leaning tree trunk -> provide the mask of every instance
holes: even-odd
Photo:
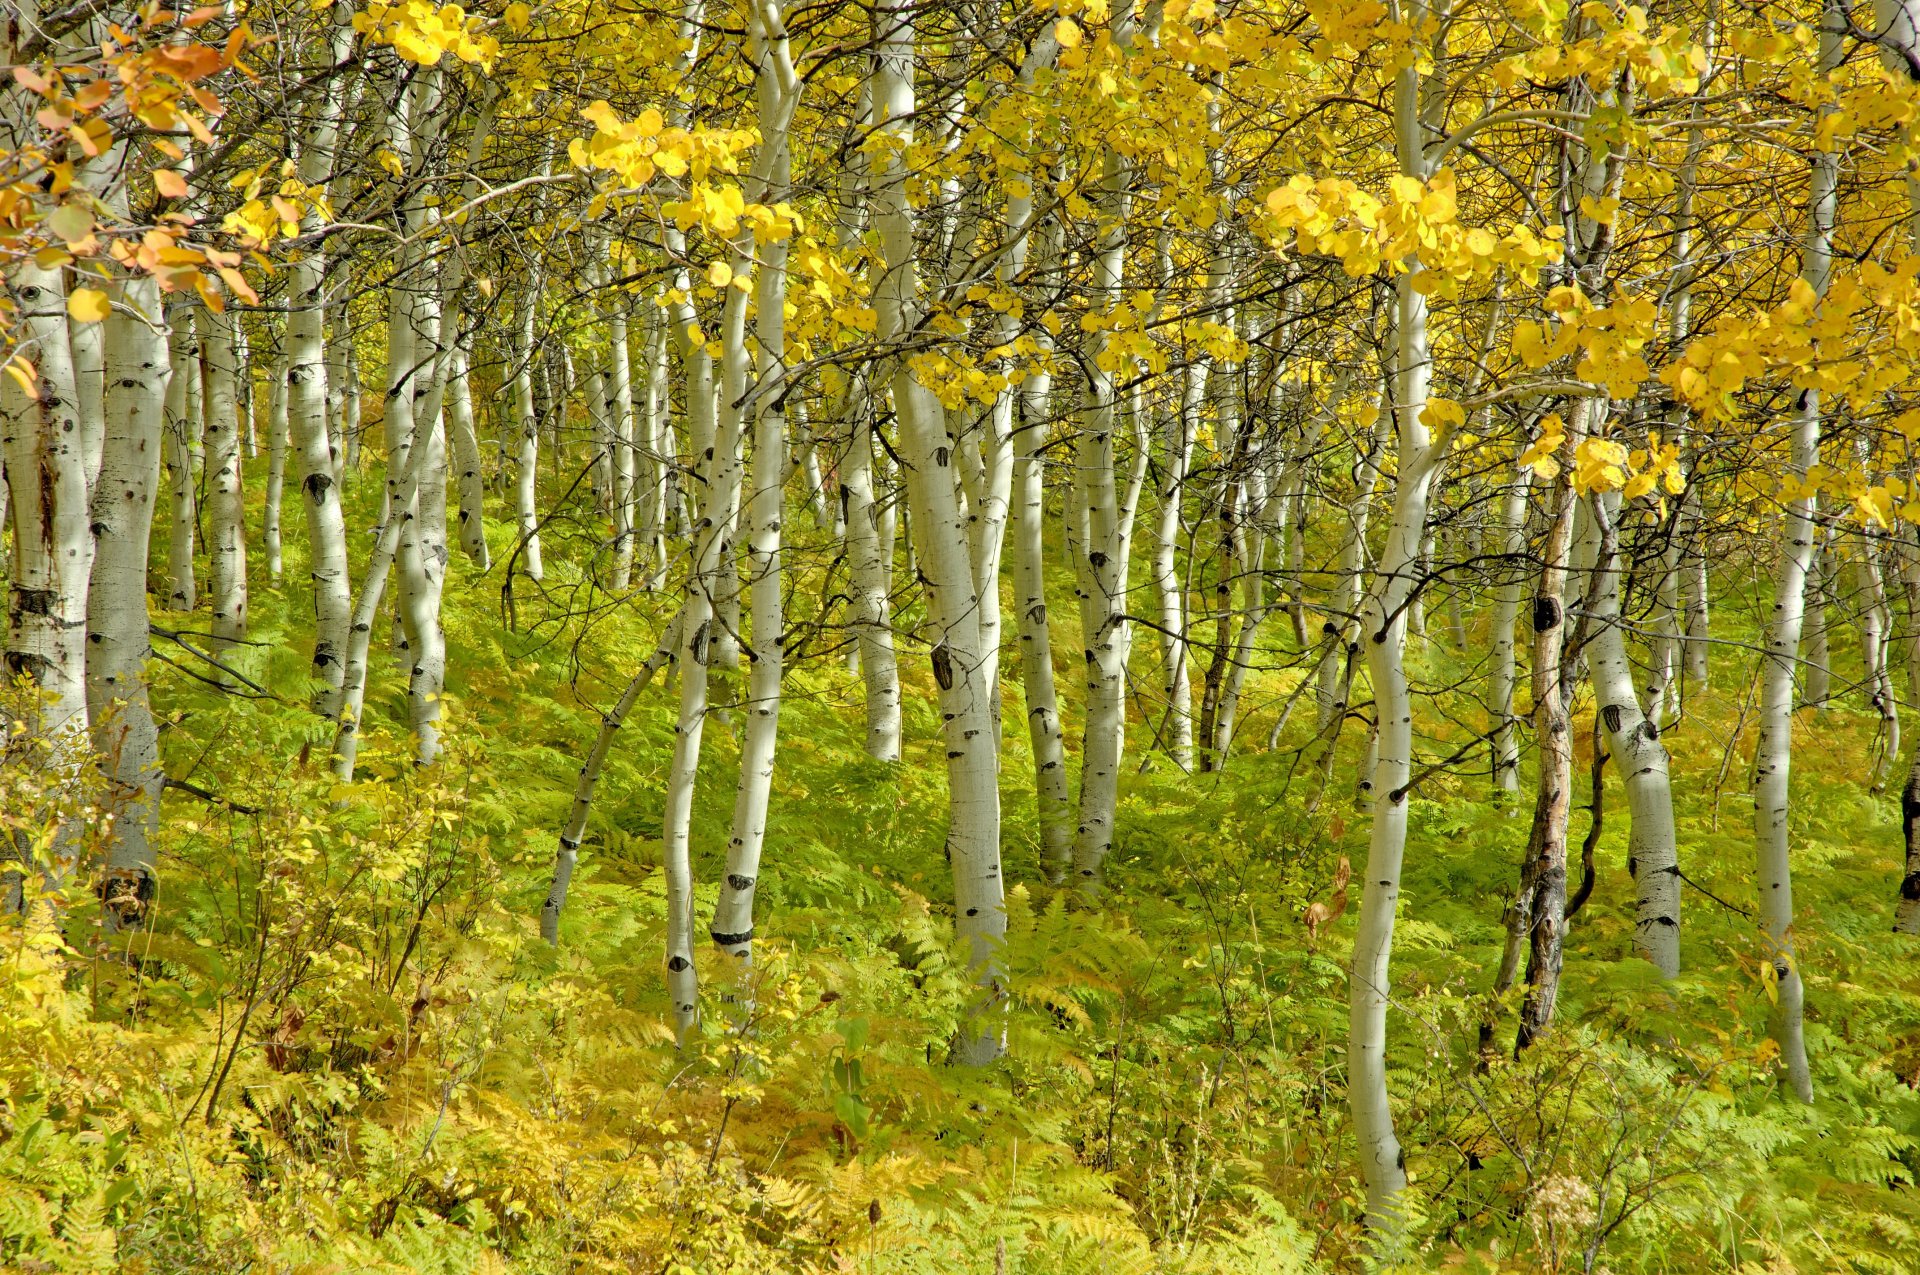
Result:
[[[1626,793],[1631,819],[1627,864],[1636,886],[1635,950],[1671,979],[1680,969],[1680,874],[1667,749],[1652,714],[1657,711],[1657,699],[1643,705],[1634,687],[1634,671],[1628,659],[1621,625],[1619,552],[1617,542],[1618,498],[1595,494],[1589,502],[1597,547],[1595,603],[1585,646],[1586,660],[1608,746]]]
[[[550,944],[558,946],[559,928],[596,792],[611,745],[639,697],[662,668],[672,663],[682,644],[684,614],[677,614],[667,627],[653,652],[629,681],[612,710],[603,714],[601,727],[580,770],[568,819],[559,837],[553,874],[540,916],[541,936]]]

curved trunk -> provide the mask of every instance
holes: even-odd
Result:
[[[1666,978],[1676,977],[1680,968],[1680,874],[1667,749],[1653,716],[1658,700],[1643,703],[1635,692],[1633,670],[1627,655],[1621,623],[1619,552],[1613,536],[1598,531],[1617,519],[1618,498],[1595,496],[1590,500],[1599,548],[1596,599],[1585,648],[1600,721],[1626,794],[1631,818],[1627,864],[1636,886],[1635,946],[1637,953],[1654,964]]]
[[[558,946],[560,923],[597,788],[611,744],[640,695],[662,668],[672,663],[682,644],[684,614],[675,614],[653,652],[627,684],[612,710],[602,715],[602,725],[579,773],[567,823],[559,837],[553,876],[539,916],[543,940]]]

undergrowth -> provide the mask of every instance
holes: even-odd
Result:
[[[169,773],[212,796],[168,792],[154,925],[108,937],[76,885],[64,934],[39,921],[0,928],[0,1259],[18,1271],[529,1272],[1307,1272],[1359,1265],[1361,1199],[1343,1085],[1349,912],[1311,937],[1299,919],[1344,856],[1363,863],[1367,820],[1344,787],[1363,741],[1350,732],[1329,791],[1251,722],[1225,774],[1186,776],[1156,758],[1124,783],[1110,893],[1099,910],[1071,909],[1040,872],[1017,682],[1008,681],[1003,779],[1010,908],[1005,1063],[971,1072],[944,1059],[969,997],[946,916],[942,773],[930,675],[907,641],[908,760],[882,767],[861,754],[857,680],[828,658],[794,668],[787,691],[751,987],[710,960],[701,1035],[677,1051],[660,972],[664,914],[658,836],[672,697],[643,697],[611,759],[557,950],[534,926],[556,837],[595,718],[664,623],[660,600],[640,598],[580,631],[519,583],[520,632],[502,625],[497,583],[454,566],[446,600],[452,667],[447,760],[428,774],[409,766],[400,677],[378,668],[359,782],[334,786],[307,696],[299,589],[256,589],[254,640],[234,661],[261,689],[236,699],[168,663],[155,678]],[[1509,1053],[1511,1009],[1487,1000],[1526,818],[1489,800],[1485,774],[1432,775],[1414,797],[1390,1061],[1417,1216],[1393,1265],[1416,1270],[1911,1271],[1920,1248],[1920,960],[1888,931],[1897,839],[1892,798],[1861,789],[1874,721],[1842,706],[1802,716],[1796,759],[1796,861],[1817,1105],[1801,1109],[1782,1096],[1763,1026],[1769,1000],[1752,923],[1742,660],[1726,654],[1671,737],[1687,890],[1686,974],[1669,984],[1632,954],[1622,814],[1606,823],[1593,902],[1573,925],[1559,1028],[1518,1062]],[[737,753],[726,728],[709,731],[694,826],[703,912],[718,872]],[[1414,653],[1436,683],[1460,673],[1468,658],[1437,636]],[[1439,758],[1480,725],[1464,707],[1425,746]],[[1270,703],[1297,673],[1257,678]]]

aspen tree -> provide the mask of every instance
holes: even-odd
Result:
[[[982,680],[983,659],[968,533],[952,477],[953,450],[941,402],[919,381],[908,358],[895,356],[889,373],[898,418],[919,570],[925,575],[934,640],[931,659],[940,694],[948,763],[949,803],[948,850],[952,867],[957,936],[968,948],[970,964],[990,998],[997,998],[999,979],[995,948],[1005,932],[997,777],[998,741],[993,729],[992,690]],[[906,190],[906,151],[915,137],[915,14],[889,1],[876,8],[871,97],[875,131],[885,144],[874,156],[870,205],[886,271],[874,294],[881,340],[896,341],[916,328],[920,317],[915,248],[915,214]],[[969,1065],[992,1061],[1004,1045],[984,1006],[954,1044],[955,1060]]]
[[[194,561],[198,524],[198,493],[196,456],[203,422],[201,406],[201,374],[197,341],[193,338],[194,311],[189,302],[174,302],[168,306],[170,370],[165,408],[166,466],[169,482],[169,536],[165,570],[167,607],[177,611],[193,611],[198,600]]]
[[[241,371],[232,316],[202,309],[196,313],[204,359],[204,436],[206,449],[209,580],[214,651],[245,638],[247,627],[247,554],[242,450],[237,383]]]
[[[1589,498],[1591,536],[1595,551],[1594,603],[1585,650],[1601,724],[1632,814],[1627,864],[1636,886],[1635,950],[1670,979],[1679,973],[1681,909],[1677,835],[1674,824],[1668,750],[1657,725],[1658,699],[1642,702],[1636,690],[1622,632],[1620,566],[1616,531],[1620,507],[1618,493],[1596,493]]]
[[[717,947],[745,968],[751,968],[754,888],[759,874],[776,753],[782,678],[785,670],[782,547],[782,486],[787,471],[785,326],[787,238],[782,234],[759,246],[755,270],[757,361],[753,401],[753,481],[745,506],[750,522],[748,549],[752,635],[745,729],[726,865],[709,932]],[[788,50],[781,0],[755,0],[749,18],[749,42],[757,63],[758,125],[763,147],[744,194],[749,202],[777,207],[789,195],[791,158],[787,134],[802,88]],[[744,241],[736,249],[736,269],[750,260]]]
[[[45,270],[30,261],[12,267],[9,283],[20,312],[21,347],[32,361],[32,397],[14,375],[0,377],[0,455],[9,482],[12,543],[5,667],[10,676],[27,678],[42,696],[35,720],[24,726],[47,743],[52,771],[62,785],[76,783],[86,762],[89,740],[85,641],[89,582],[96,548],[90,524],[87,464],[69,336],[68,289],[59,269]],[[63,825],[54,841],[53,881],[62,883],[75,867],[77,826]],[[20,910],[22,868],[6,872],[2,907]]]
[[[282,340],[283,350],[275,356],[271,365],[266,424],[268,464],[263,496],[262,519],[262,546],[269,578],[278,582],[283,571],[282,510],[288,448],[288,426],[287,363]]]
[[[315,620],[313,666],[318,685],[313,706],[322,717],[332,721],[340,713],[351,602],[345,524],[339,497],[339,478],[328,429],[325,327],[327,263],[323,240],[317,240],[298,257],[289,271],[287,325],[287,403],[290,441],[306,512]],[[318,92],[315,112],[300,145],[298,170],[301,181],[312,188],[328,180],[337,159],[336,146],[349,87],[348,68],[353,55],[352,5],[336,0],[328,12],[327,75]],[[317,207],[307,207],[300,222],[304,233],[320,232],[324,223]]]
[[[151,708],[146,677],[149,648],[146,581],[153,513],[159,486],[164,405],[170,371],[160,288],[151,277],[131,277],[118,282],[116,307],[106,320],[104,408],[105,426],[101,467],[89,510],[96,544],[87,600],[87,698],[93,746],[107,770],[114,813],[102,893],[109,925],[130,926],[142,922],[153,891],[154,857],[150,839],[158,827],[163,782],[157,727]]]
[[[579,772],[567,822],[559,837],[553,876],[539,916],[542,936],[549,944],[558,946],[560,926],[581,843],[585,837],[595,795],[611,745],[640,696],[660,671],[673,663],[682,641],[684,613],[679,613],[668,624],[655,648],[629,681],[612,709],[601,715],[601,726]]]
[[[1787,504],[1766,638],[1759,711],[1760,732],[1755,752],[1754,817],[1760,919],[1767,946],[1773,1009],[1770,1025],[1790,1087],[1802,1102],[1812,1102],[1813,1092],[1803,1033],[1804,990],[1791,931],[1794,914],[1790,860],[1789,802],[1795,667],[1805,614],[1805,582],[1814,549],[1815,495],[1810,487]],[[1832,239],[1837,207],[1838,157],[1832,150],[1814,150],[1809,157],[1808,221],[1800,280],[1816,301],[1825,294],[1832,267]],[[1788,472],[1802,481],[1820,458],[1821,391],[1803,388],[1788,424]],[[1844,19],[1836,5],[1827,3],[1821,22],[1818,65],[1828,75],[1842,60]]]

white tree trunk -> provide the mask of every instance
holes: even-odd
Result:
[[[203,308],[197,312],[204,362],[204,432],[208,491],[207,526],[212,643],[215,653],[244,638],[247,630],[247,555],[240,422],[237,388],[240,372],[233,317]]]
[[[753,478],[746,508],[749,524],[747,556],[752,628],[745,728],[726,865],[709,931],[716,946],[733,960],[742,975],[751,967],[755,886],[758,879],[775,764],[784,659],[784,627],[782,558],[783,484],[788,466],[783,397],[786,387],[785,321],[787,241],[781,238],[759,246],[755,286],[757,361],[753,406]],[[786,199],[790,189],[787,131],[801,88],[789,58],[780,0],[755,0],[748,27],[758,60],[758,111],[763,153],[746,194],[751,201],[773,205]],[[742,243],[738,248],[743,259],[750,245]]]
[[[537,492],[540,433],[540,418],[535,404],[533,364],[538,355],[534,340],[541,278],[537,271],[527,295],[522,299],[517,347],[512,354],[515,364],[511,390],[517,437],[515,460],[515,522],[526,574],[537,583],[544,578],[539,531],[538,496]]]
[[[268,398],[267,429],[268,470],[263,497],[262,540],[269,577],[277,583],[283,572],[282,511],[289,438],[288,387],[287,379],[288,365],[282,334],[282,351],[274,359]]]
[[[1631,820],[1627,862],[1636,887],[1635,950],[1670,979],[1680,970],[1681,884],[1667,750],[1657,725],[1636,692],[1621,625],[1619,552],[1601,532],[1618,518],[1619,497],[1591,496],[1591,535],[1596,551],[1597,590],[1586,641],[1586,661],[1607,743],[1626,794]]]
[[[1044,543],[1045,505],[1042,450],[1046,443],[1052,378],[1045,370],[1029,375],[1023,388],[1024,420],[1018,434],[1012,502],[1014,521],[1014,583],[1029,734],[1035,770],[1035,785],[1042,863],[1050,881],[1057,885],[1065,881],[1071,866],[1075,824],[1068,788],[1063,726],[1059,710],[1052,659],[1049,613],[1046,600]]]
[[[198,595],[194,559],[198,517],[198,486],[195,460],[202,424],[198,343],[193,334],[194,309],[184,300],[168,306],[170,329],[170,375],[165,410],[165,453],[170,495],[169,538],[166,565],[166,605],[170,610],[193,611]]]
[[[1074,873],[1080,893],[1095,898],[1103,889],[1104,863],[1113,841],[1118,779],[1124,756],[1127,670],[1131,648],[1131,623],[1127,617],[1128,535],[1120,507],[1116,439],[1119,422],[1115,368],[1103,366],[1104,352],[1090,363],[1076,455],[1077,479],[1086,526],[1083,554],[1086,708],[1082,753],[1079,819],[1074,854]],[[1126,218],[1130,207],[1130,167],[1117,152],[1106,153],[1101,196],[1105,231],[1095,257],[1095,297],[1109,306],[1118,301],[1123,281]],[[1116,41],[1131,28],[1130,8],[1114,14]]]
[[[948,763],[949,801],[948,850],[953,876],[957,936],[968,948],[971,967],[992,1001],[1000,997],[997,946],[1005,933],[997,764],[998,740],[993,731],[992,689],[981,680],[984,666],[968,534],[952,478],[953,446],[939,401],[916,380],[905,358],[893,360],[892,378],[919,565],[927,580],[935,678],[939,685]],[[889,0],[876,9],[872,94],[875,130],[891,143],[876,158],[871,205],[886,270],[875,297],[881,340],[895,341],[914,328],[918,313],[913,211],[907,199],[905,153],[913,138],[915,29],[913,11]],[[955,1042],[955,1058],[966,1065],[988,1062],[1004,1049],[1004,1037],[984,1006]]]
[[[1531,471],[1523,468],[1508,484],[1501,508],[1500,530],[1502,550],[1506,556],[1501,583],[1497,586],[1490,623],[1492,652],[1485,708],[1491,721],[1492,785],[1496,801],[1504,801],[1519,790],[1519,748],[1514,701],[1517,683],[1514,627],[1528,574],[1521,567],[1527,551],[1526,516]]]
[[[89,752],[85,646],[89,582],[95,551],[90,522],[85,450],[69,336],[65,283],[58,268],[44,271],[29,261],[13,266],[9,285],[19,311],[19,351],[35,364],[37,401],[30,400],[11,376],[0,376],[0,453],[8,479],[13,543],[5,666],[9,678],[27,677],[44,697],[36,720],[25,724],[29,734],[45,742],[47,770],[61,786],[77,782]],[[56,885],[72,874],[78,849],[78,826],[68,823],[55,836],[49,870]],[[17,912],[21,906],[21,873],[6,872],[4,909]]]
[[[289,269],[287,336],[289,434],[307,517],[315,617],[314,664],[316,710],[330,721],[340,713],[351,602],[344,517],[339,500],[339,478],[328,430],[324,287],[326,274],[325,245],[317,242],[303,252]],[[329,54],[335,73],[300,150],[300,177],[315,186],[329,177],[347,89],[344,67],[353,53],[352,6],[344,0],[334,0]],[[303,231],[317,231],[324,222],[317,211],[311,209],[302,221]]]
[[[1760,917],[1773,975],[1774,1004],[1771,1027],[1789,1083],[1802,1102],[1812,1102],[1813,1092],[1803,1033],[1804,984],[1794,950],[1789,816],[1795,669],[1804,619],[1805,583],[1815,546],[1815,498],[1810,494],[1788,503],[1762,670],[1758,740],[1755,753],[1754,820]],[[1813,153],[1808,204],[1809,224],[1801,275],[1817,296],[1824,297],[1831,268],[1832,238],[1837,202],[1838,159],[1831,150]],[[1819,391],[1803,390],[1790,426],[1789,471],[1801,480],[1819,460],[1821,419]],[[1830,0],[1823,15],[1819,66],[1829,75],[1842,59],[1844,26],[1837,6]]]
[[[170,370],[160,289],[152,278],[131,278],[118,284],[118,306],[106,322],[105,436],[100,476],[90,505],[96,546],[87,602],[87,696],[93,743],[109,778],[114,818],[102,891],[108,925],[125,929],[142,923],[154,892],[152,834],[157,830],[164,777],[145,675],[149,652],[146,582],[152,517],[160,479],[164,407]]]
[[[1367,1191],[1367,1226],[1388,1240],[1398,1235],[1404,1216],[1405,1162],[1394,1129],[1386,1075],[1386,1018],[1390,993],[1390,960],[1406,839],[1412,752],[1412,704],[1404,669],[1407,617],[1428,510],[1429,486],[1441,456],[1423,421],[1431,373],[1427,298],[1414,286],[1419,271],[1411,270],[1396,281],[1394,412],[1397,418],[1398,456],[1392,521],[1376,567],[1375,583],[1364,603],[1360,636],[1367,646],[1378,728],[1378,758],[1373,788],[1374,811],[1354,948],[1350,991],[1349,1098]],[[1427,176],[1419,113],[1422,73],[1410,65],[1397,72],[1393,109],[1400,172],[1423,181]],[[1408,19],[1418,25],[1426,10],[1415,4]]]
[[[628,683],[612,710],[602,715],[602,725],[580,771],[567,823],[560,835],[550,888],[541,910],[540,925],[543,938],[553,946],[559,943],[559,928],[578,857],[578,849],[584,837],[597,788],[612,742],[641,694],[661,669],[672,663],[682,644],[684,614],[675,614],[652,653]]]
[[[445,401],[446,429],[456,468],[459,503],[458,526],[462,550],[481,572],[488,570],[490,559],[483,523],[484,486],[481,455],[475,423],[469,380],[470,356],[465,339],[457,339],[451,350]]]

